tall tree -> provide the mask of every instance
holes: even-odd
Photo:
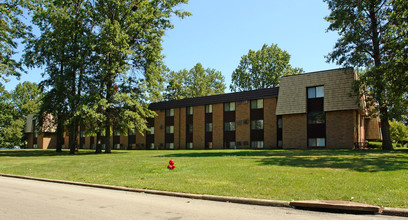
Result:
[[[151,1],[145,0],[137,1],[106,0],[108,1],[98,1],[95,6],[95,20],[98,27],[97,38],[95,48],[100,71],[96,73],[99,77],[99,90],[101,95],[97,99],[100,104],[95,108],[103,115],[101,123],[105,136],[103,140],[105,147],[105,153],[111,153],[110,138],[112,129],[123,133],[135,128],[140,131],[147,129],[145,118],[152,116],[152,112],[148,110],[144,93],[152,91],[160,75],[160,69],[162,65],[161,44],[165,30],[173,27],[169,20],[172,15],[183,17],[190,14],[175,9],[179,4],[187,3],[187,0],[155,0]],[[139,76],[129,74],[133,71],[141,74]]]
[[[361,75],[361,85],[366,87],[361,91],[369,91],[371,96],[377,103],[378,111],[380,116],[384,150],[391,150],[393,149],[390,137],[389,122],[390,114],[399,110],[403,106],[401,100],[406,99],[408,75],[407,60],[407,9],[408,11],[407,2],[402,0],[363,0],[359,1],[353,0],[325,0],[328,4],[331,14],[325,19],[330,22],[329,31],[336,31],[341,35],[335,46],[333,52],[328,55],[328,61],[335,62],[346,67],[358,67],[366,68],[365,74]]]
[[[224,78],[220,71],[215,70],[210,68],[204,69],[201,63],[197,63],[192,69],[188,70],[184,69],[177,72],[172,71],[168,73],[166,77],[167,85],[165,92],[164,98],[167,100],[175,100],[179,99],[188,98],[198,97],[219,94],[223,94],[226,87],[224,82]]]
[[[30,35],[30,28],[25,23],[21,21],[23,14],[23,7],[27,7],[29,5],[29,1],[21,0],[3,0],[0,4],[0,80],[8,81],[7,76],[15,76],[19,77],[24,70],[20,61],[17,61],[14,56],[18,45],[18,40],[23,40]]]
[[[264,44],[261,49],[257,51],[249,50],[248,54],[242,56],[239,65],[232,74],[232,82],[229,88],[233,91],[244,91],[265,88],[270,88],[277,87],[280,82],[280,78],[284,76],[302,73],[304,69],[298,68],[294,68],[289,64],[290,60],[290,55],[288,52],[281,49],[275,44],[270,45]]]
[[[91,18],[92,1],[81,0],[69,1],[56,0],[58,1],[44,1],[36,2],[34,9],[33,23],[38,26],[41,32],[39,37],[31,39],[26,47],[25,60],[27,66],[46,66],[44,74],[47,78],[41,82],[41,85],[46,88],[43,105],[38,116],[38,122],[42,123],[46,120],[42,118],[50,114],[56,115],[54,123],[57,124],[57,151],[61,151],[63,131],[65,127],[69,129],[69,141],[70,153],[73,154],[77,148],[77,138],[79,130],[79,118],[77,115],[78,107],[81,100],[81,92],[86,81],[85,77],[92,65],[92,51],[94,36],[91,32],[95,26]]]

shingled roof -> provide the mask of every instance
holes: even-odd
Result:
[[[149,109],[153,110],[157,110],[175,108],[190,106],[206,105],[211,104],[221,103],[228,102],[234,102],[254,99],[258,99],[272,97],[278,97],[279,88],[266,88],[262,89],[246,91],[230,93],[208,96],[192,98],[189,98],[178,100],[167,101],[155,103],[150,104]]]

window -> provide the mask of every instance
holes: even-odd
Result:
[[[187,124],[187,133],[193,133],[193,124]]]
[[[259,148],[257,149],[262,148],[265,146],[263,144],[265,143],[262,141],[251,141],[251,148]]]
[[[308,120],[308,124],[324,124],[325,122],[325,113],[323,112],[310,112],[307,114]]]
[[[225,122],[224,126],[224,130],[227,131],[235,131],[235,122]]]
[[[279,130],[280,129],[282,128],[282,118],[280,117],[278,117],[277,122]]]
[[[211,104],[209,105],[205,105],[205,113],[212,113],[212,105]]]
[[[166,143],[166,149],[174,149],[174,143]]]
[[[224,111],[235,111],[235,102],[227,102],[229,103],[224,103]]]
[[[150,129],[147,131],[148,136],[149,135],[154,135],[154,126],[148,128]],[[150,131],[149,132],[149,130],[150,130]]]
[[[189,142],[186,144],[186,148],[189,149],[193,149],[193,143],[191,142]]]
[[[320,98],[324,97],[324,86],[320,86],[316,87],[311,87],[307,88],[307,97],[310,98]]]
[[[263,99],[259,99],[255,100],[251,100],[251,109],[262,109],[263,107]]]
[[[193,115],[193,107],[189,106],[191,107],[187,107],[186,110],[187,115]]]
[[[174,126],[172,125],[170,126],[166,126],[166,134],[173,134],[174,132]]]
[[[118,131],[114,131],[114,136],[120,136],[120,132]]]
[[[235,149],[236,147],[236,143],[233,141],[231,141],[226,144],[230,145],[228,147],[232,149]]]
[[[252,120],[251,123],[251,130],[262,130],[263,128],[263,120]]]
[[[36,132],[34,132],[33,135],[34,138],[37,138],[38,137],[38,133]]]
[[[115,149],[119,150],[120,148],[120,144],[114,144],[114,149]]]
[[[308,141],[309,147],[325,147],[325,138],[309,138]]]
[[[170,117],[174,116],[174,109],[166,109],[166,114],[165,112],[166,117]]]
[[[205,126],[205,131],[208,132],[212,132],[212,123],[206,123]]]
[[[129,135],[136,135],[136,130],[134,129],[129,129]]]
[[[154,148],[154,143],[151,143],[147,145],[148,149],[149,149],[153,150]]]
[[[85,137],[85,135],[86,137],[85,132],[81,131],[80,134],[81,137]]]

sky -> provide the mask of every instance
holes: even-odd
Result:
[[[228,89],[231,82],[231,74],[238,67],[241,57],[247,54],[249,50],[260,50],[263,44],[277,44],[279,48],[288,52],[291,56],[290,64],[294,67],[300,67],[306,72],[311,72],[339,68],[336,64],[326,62],[325,55],[331,52],[339,36],[334,32],[326,32],[329,23],[323,19],[330,14],[327,4],[321,0],[224,0],[190,0],[188,4],[179,6],[180,10],[189,11],[193,15],[182,19],[177,17],[171,18],[174,28],[166,31],[166,35],[163,39],[163,54],[165,58],[165,64],[172,70],[191,69],[195,64],[200,63],[206,68],[212,68],[222,72],[225,78],[225,82]],[[28,81],[39,83],[42,79],[41,74],[41,69],[28,69],[28,74],[24,74],[19,81],[13,77],[9,78],[10,82],[4,84],[9,91],[13,90],[19,82]]]

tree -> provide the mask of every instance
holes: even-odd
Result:
[[[220,72],[210,68],[204,69],[201,63],[197,63],[192,69],[188,70],[184,69],[177,72],[172,71],[168,73],[167,77],[167,85],[164,96],[166,100],[174,100],[186,98],[190,98],[197,97],[220,94],[224,93],[226,87],[224,82],[224,78]]]
[[[64,1],[60,0],[40,2],[35,9],[33,21],[41,29],[41,36],[30,41],[25,58],[27,65],[36,66],[46,66],[45,73],[48,77],[41,85],[48,87],[41,112],[57,114],[57,136],[61,137],[64,126],[70,128],[69,137],[70,153],[74,153],[76,148],[78,132],[83,131],[88,133],[97,134],[98,140],[104,135],[105,152],[110,153],[111,148],[109,138],[113,129],[124,133],[129,129],[135,128],[141,132],[146,129],[145,118],[154,116],[152,112],[147,108],[148,92],[154,92],[160,83],[162,62],[161,47],[162,38],[165,30],[173,27],[169,18],[174,15],[182,17],[190,14],[174,9],[178,4],[187,3],[187,0],[141,0],[137,2],[133,1],[109,0],[92,1],[88,0]],[[47,114],[38,114],[42,117]],[[96,152],[101,152],[99,147]]]
[[[24,39],[30,35],[30,29],[25,23],[20,20],[23,13],[23,7],[29,6],[28,1],[22,0],[5,0],[0,3],[0,80],[8,81],[7,76],[15,76],[19,77],[24,70],[23,70],[21,62],[18,61],[13,57],[16,53],[17,48],[19,39]]]
[[[382,148],[385,150],[393,150],[390,136],[389,121],[393,114],[405,106],[401,101],[406,98],[408,77],[407,58],[407,2],[403,0],[364,0],[360,1],[350,0],[345,1],[337,0],[325,0],[328,4],[331,13],[326,19],[330,24],[328,31],[336,31],[340,34],[340,38],[335,45],[334,50],[327,57],[328,62],[335,62],[346,67],[366,68],[365,74],[360,76],[362,91],[367,91],[371,94],[365,97],[371,97],[376,101],[381,123],[383,142]]]
[[[248,54],[241,57],[239,65],[232,74],[232,83],[229,88],[233,91],[244,91],[265,88],[270,88],[277,87],[280,82],[280,78],[283,76],[303,73],[303,69],[299,68],[294,68],[289,64],[290,58],[290,54],[286,51],[280,49],[275,43],[270,46],[264,44],[261,49],[257,51],[249,50]]]
[[[11,123],[13,122],[15,117],[15,113],[13,105],[11,101],[11,94],[6,90],[5,89],[3,85],[0,85],[0,113],[1,111],[0,118],[0,147],[5,147],[11,144],[12,140],[10,140],[10,133],[9,128],[11,127]]]
[[[79,122],[77,115],[78,107],[81,101],[81,93],[86,82],[86,76],[94,65],[92,58],[95,37],[92,33],[95,27],[92,19],[92,2],[83,0],[69,1],[60,1],[43,1],[35,2],[33,9],[33,24],[37,25],[41,32],[39,37],[30,39],[26,47],[25,60],[25,64],[29,67],[40,66],[46,66],[44,74],[47,78],[41,82],[41,86],[46,88],[46,93],[37,120],[41,127],[49,114],[55,115],[53,123],[57,124],[57,152],[60,151],[63,144],[63,133],[64,127],[69,128],[69,141],[70,153],[73,154],[77,148],[77,141]]]
[[[35,83],[34,83],[26,81],[18,84],[11,94],[12,101],[17,112],[20,118],[25,119],[26,119],[27,115],[29,114],[36,113],[40,110],[42,94],[41,88]]]
[[[408,140],[408,127],[401,122],[395,121],[391,121],[390,124],[390,132],[391,138],[398,146],[400,143],[407,142]]]
[[[0,145],[22,145],[25,140],[24,131],[27,115],[33,113],[37,113],[39,109],[41,101],[41,91],[36,83],[27,82],[23,82],[18,84],[15,89],[11,92],[5,91],[4,86],[0,86],[0,113],[1,111],[0,120]]]

